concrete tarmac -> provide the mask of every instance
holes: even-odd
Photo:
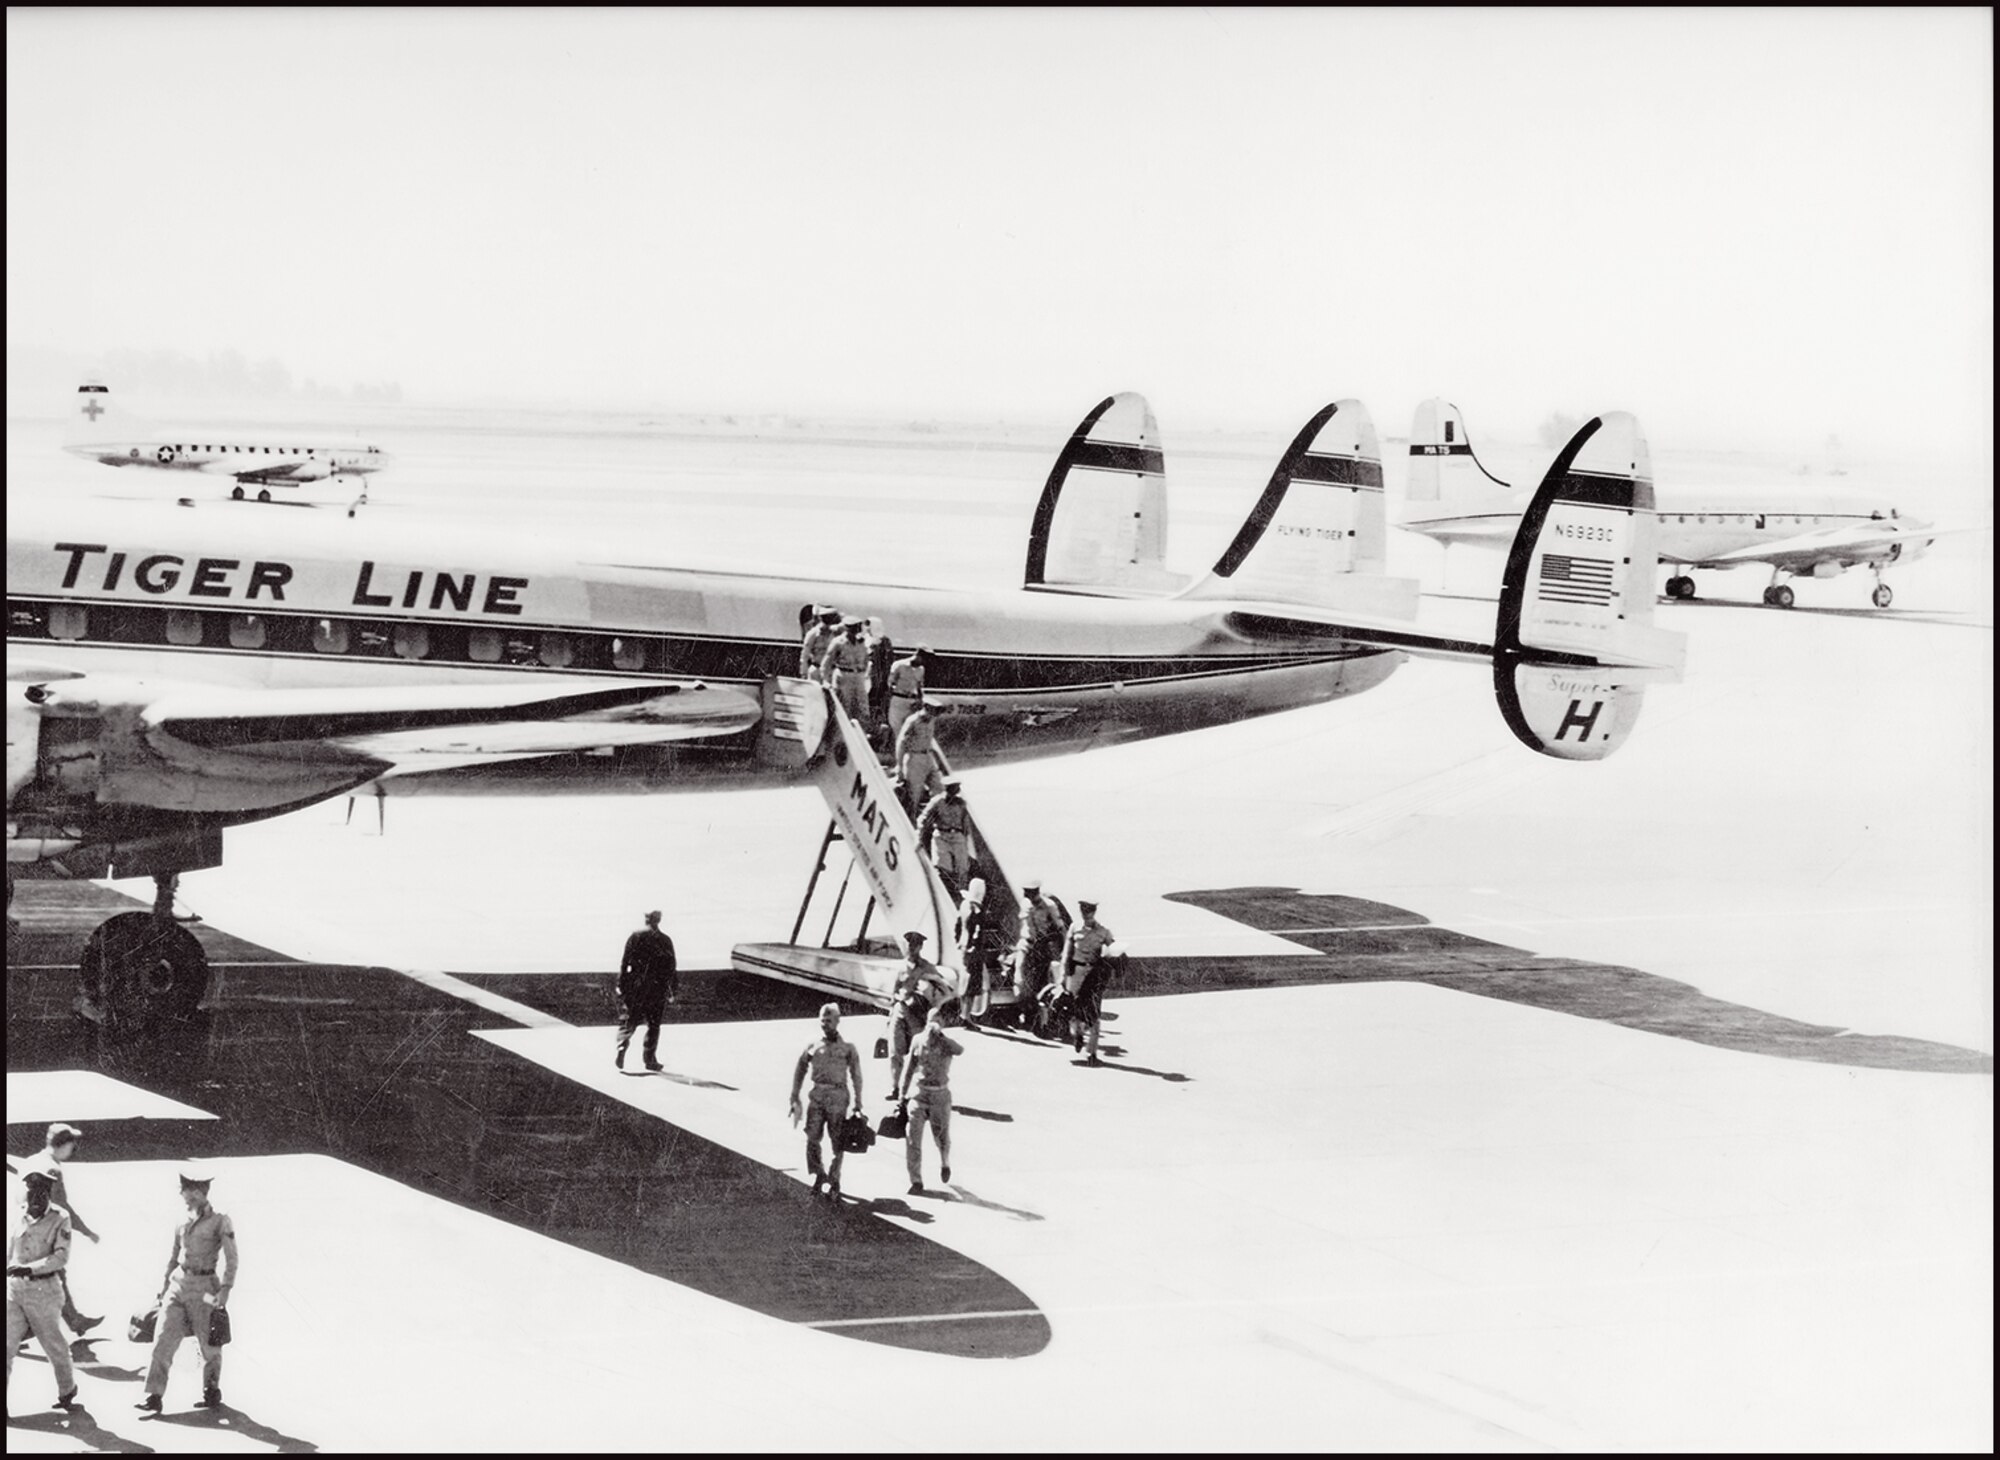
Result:
[[[1990,1330],[1990,1255],[1972,1239],[1990,1206],[1990,1168],[1965,1159],[1990,1122],[1990,1056],[1935,1042],[1848,1036],[1714,1000],[1639,970],[1565,963],[1527,980],[1538,959],[1386,907],[1259,888],[1209,901],[1321,945],[1309,956],[1140,959],[1109,1003],[1103,1068],[1013,1031],[967,1031],[955,1079],[954,1182],[907,1195],[899,1145],[849,1158],[842,1207],[813,1199],[782,1095],[818,1001],[804,991],[693,970],[662,1039],[663,1077],[614,1071],[605,982],[572,974],[466,976],[303,964],[197,925],[219,969],[209,1012],[145,1050],[106,1046],[67,1013],[70,960],[111,896],[75,886],[26,884],[9,990],[9,1153],[30,1152],[47,1118],[88,1120],[75,1198],[108,1241],[77,1253],[79,1295],[114,1321],[78,1350],[87,1415],[14,1420],[9,1445],[28,1449],[762,1447],[868,1442],[894,1407],[959,1448],[1460,1448],[1955,1447],[1977,1438]],[[111,1331],[158,1284],[184,1155],[220,1170],[216,1199],[241,1229],[245,1264],[223,1413],[194,1412],[193,1355],[183,1356],[164,1422],[128,1420],[145,1353]],[[18,1415],[49,1381],[31,1347],[13,1394]],[[882,1021],[856,1011],[846,1030],[866,1050]],[[887,1066],[868,1062],[877,1110]]]
[[[33,1343],[15,1367],[9,1449],[326,1450],[827,1449],[1992,1449],[1991,546],[1959,539],[1895,578],[1896,609],[1865,614],[1865,577],[1806,585],[1792,614],[1755,607],[1757,581],[1714,575],[1659,622],[1691,634],[1687,682],[1652,691],[1634,740],[1602,766],[1557,765],[1511,743],[1480,671],[1412,664],[1370,694],[1319,709],[1069,759],[979,771],[966,787],[1013,870],[1098,902],[1135,964],[1109,1001],[1105,1067],[1013,1033],[972,1033],[955,1075],[954,1183],[911,1197],[895,1148],[850,1159],[843,1210],[813,1200],[783,1098],[817,998],[723,975],[730,944],[787,930],[826,814],[809,793],[475,802],[334,803],[229,834],[225,867],[183,881],[219,974],[208,1013],[159,1050],[103,1049],[67,1013],[69,966],[116,891],[23,883],[8,952],[8,1151],[30,1152],[54,1118],[90,1128],[71,1186],[104,1243],[77,1248],[78,1297],[113,1320],[77,1349],[87,1414],[61,1417]],[[587,430],[386,442],[406,464],[380,506],[544,520],[550,480],[577,521],[704,549],[926,581],[1006,582],[1050,444],[704,440],[691,472],[662,474],[655,441]],[[180,1357],[161,1422],[129,1409],[146,1356],[114,1331],[157,1288],[176,1211],[174,1161],[210,1157],[245,1257],[221,1414],[197,1413],[193,1354]],[[641,910],[658,905],[690,971],[663,1043],[665,1077],[613,1071],[609,966]],[[1187,565],[1227,539],[1279,446],[1201,456],[1168,438],[1176,485],[1233,483],[1175,519]],[[1427,599],[1436,626],[1478,630],[1489,604]],[[849,1021],[865,1051],[880,1021]]]

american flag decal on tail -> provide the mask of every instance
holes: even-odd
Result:
[[[1608,606],[1613,599],[1613,562],[1608,559],[1547,553],[1542,560],[1539,583],[1540,595],[1549,600],[1568,603]]]

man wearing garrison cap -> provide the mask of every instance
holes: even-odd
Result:
[[[180,1194],[188,1216],[176,1229],[159,1301],[160,1316],[143,1398],[135,1407],[146,1413],[161,1414],[169,1369],[183,1339],[194,1336],[203,1362],[203,1396],[197,1407],[214,1409],[223,1405],[219,1383],[223,1357],[215,1320],[227,1304],[237,1274],[238,1260],[233,1221],[209,1203],[213,1174],[204,1169],[184,1168],[179,1175]]]
[[[95,1245],[102,1239],[76,1208],[66,1184],[64,1164],[71,1160],[83,1135],[83,1129],[58,1121],[47,1128],[44,1148],[29,1161],[27,1169],[41,1170],[52,1179],[50,1200],[67,1212],[73,1232],[82,1235]],[[87,1317],[75,1306],[66,1265],[58,1274],[58,1285],[62,1291],[62,1320],[79,1338],[103,1322],[102,1316]]]
[[[14,1355],[31,1332],[45,1354],[58,1385],[55,1407],[71,1410],[77,1394],[69,1346],[62,1334],[59,1319],[62,1303],[58,1278],[67,1261],[71,1240],[69,1215],[50,1199],[54,1179],[44,1170],[32,1166],[22,1172],[24,1194],[20,1213],[10,1230],[7,1258],[7,1346],[6,1373],[11,1391],[11,1372]]]

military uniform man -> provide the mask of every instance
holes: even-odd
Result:
[[[1063,921],[1053,904],[1043,898],[1039,881],[1031,880],[1023,885],[1019,919],[1019,936],[1014,955],[1014,976],[1017,989],[1025,1007],[1030,1007],[1048,978],[1050,965],[1060,951],[1064,930]]]
[[[155,1414],[161,1413],[169,1369],[180,1343],[192,1334],[203,1360],[203,1397],[197,1407],[218,1408],[223,1404],[219,1386],[223,1349],[212,1341],[214,1318],[226,1307],[239,1265],[232,1219],[211,1207],[208,1195],[213,1178],[205,1172],[183,1171],[180,1175],[180,1194],[189,1216],[176,1230],[160,1298],[161,1309],[144,1398],[134,1407]]]
[[[925,1028],[911,1048],[905,1076],[899,1087],[899,1094],[907,1099],[906,1161],[911,1194],[922,1194],[922,1132],[927,1124],[935,1135],[940,1158],[941,1182],[948,1185],[951,1179],[949,1067],[951,1060],[965,1050],[945,1033],[945,1008],[940,1004],[929,1011]]]
[[[101,1236],[85,1221],[71,1199],[62,1168],[74,1155],[84,1131],[60,1121],[47,1127],[44,1149],[30,1160],[26,1168],[44,1171],[51,1179],[50,1201],[68,1213],[73,1232],[82,1235],[96,1245]],[[66,1266],[57,1273],[62,1292],[62,1320],[80,1338],[103,1322],[102,1316],[86,1317],[74,1304]]]
[[[677,996],[677,966],[673,941],[659,929],[662,912],[655,910],[645,913],[645,926],[627,937],[617,986],[625,1009],[619,1028],[615,1064],[622,1070],[632,1036],[641,1020],[648,1026],[642,1053],[647,1071],[658,1072],[663,1068],[657,1057],[660,1026],[666,1003]]]
[[[1080,923],[1070,930],[1064,944],[1063,959],[1066,986],[1073,998],[1070,1028],[1074,1049],[1083,1053],[1086,1031],[1088,1039],[1088,1064],[1097,1065],[1103,987],[1110,970],[1107,949],[1115,937],[1110,930],[1095,920],[1096,902],[1079,900]]]
[[[11,1367],[16,1352],[32,1332],[49,1363],[59,1388],[55,1406],[67,1410],[73,1408],[77,1393],[69,1346],[62,1334],[59,1320],[63,1304],[58,1277],[66,1265],[71,1243],[71,1223],[68,1213],[50,1197],[55,1180],[46,1171],[32,1167],[22,1172],[24,1195],[20,1214],[10,1233],[7,1260],[7,1353],[5,1370],[11,1392]]]
[[[887,717],[892,735],[898,735],[903,724],[923,701],[925,682],[930,659],[929,647],[920,646],[910,655],[895,661],[889,669],[889,700]]]
[[[865,619],[850,616],[843,621],[841,634],[822,654],[820,678],[832,686],[845,712],[864,728],[869,724],[868,703],[871,682],[870,647],[864,635]]]
[[[915,817],[941,788],[942,772],[936,741],[935,715],[930,707],[921,705],[904,720],[897,734],[895,748],[896,781],[906,812]]]
[[[822,659],[840,634],[841,615],[838,609],[823,605],[817,612],[813,623],[806,629],[801,649],[799,678],[820,680]]]
[[[923,1026],[929,1009],[949,992],[938,969],[923,953],[926,937],[921,931],[912,930],[905,934],[906,963],[899,972],[893,989],[890,1013],[890,1082],[892,1098],[899,1089],[906,1055],[916,1035]]]
[[[971,1002],[972,1017],[985,1017],[990,1003],[990,980],[995,967],[1000,932],[987,906],[988,890],[985,879],[974,877],[969,882],[965,899],[961,905],[955,931],[963,968],[967,976],[967,997]]]
[[[926,803],[916,822],[918,844],[927,848],[929,857],[955,899],[960,897],[970,875],[972,821],[969,808],[962,799],[960,778],[954,776],[944,779],[942,792]]]
[[[863,1103],[862,1065],[857,1049],[839,1035],[839,1004],[828,1001],[819,1011],[821,1037],[806,1047],[796,1062],[790,1098],[790,1112],[795,1125],[801,1116],[800,1086],[809,1071],[813,1080],[804,1111],[807,1165],[814,1178],[813,1188],[815,1196],[826,1186],[832,1200],[839,1200],[844,1150],[840,1142],[840,1126],[849,1109],[849,1085],[852,1089],[852,1108],[859,1111]],[[820,1143],[823,1132],[831,1138],[832,1150],[830,1170],[822,1167]]]

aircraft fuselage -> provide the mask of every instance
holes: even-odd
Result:
[[[217,474],[275,485],[300,484],[338,474],[362,475],[383,469],[391,463],[387,454],[370,445],[344,448],[178,440],[133,440],[69,445],[65,449],[72,454],[110,466]]]
[[[1404,655],[1322,633],[1286,642],[1233,629],[1227,603],[887,585],[673,568],[634,550],[567,556],[512,541],[316,517],[308,533],[215,508],[98,511],[76,503],[37,522],[24,510],[9,527],[9,653],[97,674],[268,689],[467,683],[557,675],[579,679],[695,681],[753,696],[767,677],[799,673],[800,609],[825,602],[873,620],[903,651],[921,644],[932,650],[927,690],[947,753],[960,765],[1047,755],[1222,723],[1333,699],[1380,683]],[[757,763],[753,733],[500,765],[485,762],[398,783],[398,789],[459,790],[697,789],[785,782],[792,774]]]

